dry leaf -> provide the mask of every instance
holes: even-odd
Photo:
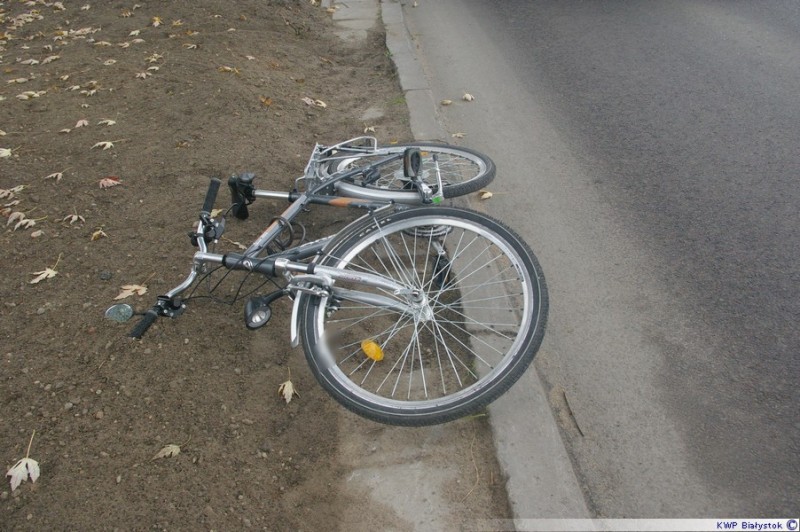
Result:
[[[71,129],[67,128],[60,130],[59,133],[66,134],[71,132]]]
[[[23,481],[27,481],[30,477],[31,482],[35,482],[38,478],[40,474],[40,469],[37,461],[27,457],[20,460],[8,470],[6,476],[10,478],[10,482],[12,493]]]
[[[115,176],[108,176],[108,177],[101,179],[99,183],[100,188],[108,188],[122,184],[120,179]]]
[[[134,30],[129,33],[129,36],[138,36],[140,34],[140,30],[136,29],[138,30]]]
[[[189,43],[184,43],[183,46],[184,48],[189,49],[197,49],[198,47],[198,45],[197,44]]]
[[[51,278],[59,273],[55,270],[50,268],[46,268],[45,270],[37,272],[32,273],[31,275],[35,275],[37,276],[28,283],[30,284],[36,284],[43,280]]]
[[[453,139],[454,138],[460,139],[465,137],[465,134],[461,132],[456,132],[458,133],[454,133],[451,135]]]
[[[366,134],[367,133],[376,133],[376,131],[375,126],[367,126],[365,123],[363,132]]]
[[[116,63],[117,61],[113,59],[109,59],[105,61],[104,60],[103,65],[108,66],[110,66]]]
[[[181,450],[179,445],[170,444],[161,449],[151,460],[154,460],[162,458],[168,458],[176,456],[180,453]]]
[[[251,61],[256,59],[256,57],[251,55],[247,55],[245,56],[247,60]]]
[[[155,63],[163,59],[163,55],[161,54],[155,53],[151,55],[145,60],[149,63]]]
[[[140,296],[144,295],[147,291],[147,287],[142,285],[124,285],[121,287],[122,291],[113,300],[119,300],[124,299],[131,296],[135,294]]]
[[[484,190],[479,192],[479,196],[481,200],[485,200],[490,199],[493,195],[493,193],[489,191]]]
[[[83,11],[87,11],[92,7],[88,4],[84,4],[80,9]]]
[[[448,99],[444,99],[439,103],[443,106],[448,106],[452,104],[453,102],[453,101]]]
[[[32,59],[30,59],[19,61],[20,64],[27,65],[35,65],[39,64],[39,61],[31,58]]]
[[[157,17],[152,17],[151,21],[151,25],[154,27],[158,27],[162,24],[162,20],[161,18],[156,16]]]
[[[58,182],[59,181],[63,178],[63,172],[57,172],[52,174],[51,174],[44,177],[44,179],[54,179]]]
[[[85,221],[84,217],[81,216],[76,214],[71,214],[73,215],[68,215],[63,218],[62,220],[63,222],[67,222],[71,225],[78,222],[84,223]]]
[[[237,75],[241,75],[237,68],[233,67],[225,66],[221,66],[217,69],[221,72],[229,73],[233,73]]]
[[[468,93],[465,93],[462,97],[463,100],[468,102],[476,100],[474,99],[476,98],[472,95]]]
[[[43,235],[44,234],[42,230],[38,230],[31,232],[30,236],[33,238],[37,238]]]
[[[36,225],[36,221],[32,219],[26,219],[19,221],[14,227],[14,231],[15,231],[21,228],[23,229],[27,229]]]
[[[291,380],[288,380],[279,385],[278,392],[283,398],[287,404],[290,403],[294,395],[297,395],[299,398],[299,393],[295,390]]]
[[[137,73],[135,77],[138,79],[145,79],[150,76],[153,75],[148,72],[139,72],[141,73]]]
[[[12,150],[7,148],[0,148],[0,158],[6,158],[11,156],[12,152]]]
[[[57,60],[60,59],[60,55],[53,55],[47,57],[42,60],[41,64],[44,65]],[[66,78],[62,76],[62,80],[66,80]]]
[[[272,105],[272,100],[270,97],[266,97],[262,96],[260,98],[261,103],[266,107],[268,107]]]
[[[15,212],[10,215],[6,225],[7,226],[19,220],[24,220],[26,215],[22,212],[18,211],[16,212]]]
[[[114,147],[113,143],[109,141],[103,141],[97,143],[92,146],[92,149],[97,148],[102,148],[102,150],[106,150],[110,149]]]
[[[90,125],[89,124],[88,120],[84,119],[82,119],[78,121],[74,127],[74,129],[86,126]]]
[[[97,125],[106,126],[111,126],[116,124],[116,121],[108,119],[105,119],[98,122]]]
[[[91,237],[91,241],[95,241],[108,236],[102,229],[99,229],[92,233]]]
[[[223,211],[223,209],[220,208],[212,209],[212,210],[210,214],[211,218],[214,218],[220,215]]]

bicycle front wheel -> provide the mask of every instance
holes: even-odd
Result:
[[[324,176],[374,163],[387,155],[401,154],[409,147],[419,148],[422,156],[422,163],[419,178],[434,190],[438,190],[437,176],[434,155],[438,158],[439,171],[441,175],[444,198],[453,198],[480,190],[493,180],[495,173],[495,165],[489,157],[476,151],[465,148],[433,143],[414,143],[378,148],[375,154],[362,154],[344,155],[329,162],[320,169]],[[400,159],[377,166],[380,176],[369,184],[357,184],[351,181],[342,181],[337,184],[337,192],[344,196],[375,200],[412,204],[420,204],[420,195],[414,189],[410,179],[404,175],[402,159]]]
[[[505,392],[524,372],[535,356],[544,335],[548,304],[547,291],[542,271],[532,251],[516,234],[495,219],[473,211],[440,206],[409,209],[402,207],[357,221],[332,241],[320,260],[321,265],[382,276],[407,287],[401,294],[338,279],[329,297],[303,296],[299,308],[302,317],[301,338],[310,368],[323,387],[340,403],[364,417],[387,424],[415,426],[443,423],[478,411]],[[387,298],[396,300],[397,304],[386,304]]]

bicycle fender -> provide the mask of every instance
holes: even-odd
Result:
[[[298,346],[300,342],[299,335],[299,322],[300,318],[299,313],[299,305],[302,297],[306,297],[303,293],[298,291],[294,299],[291,317],[290,328],[290,337],[291,345],[293,348]]]

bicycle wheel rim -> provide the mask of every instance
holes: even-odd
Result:
[[[413,275],[407,270],[406,280],[427,291],[430,314],[405,315],[380,312],[369,316],[374,309],[349,308],[341,303],[329,320],[330,300],[324,298],[307,309],[305,325],[307,354],[319,371],[315,373],[322,384],[342,403],[366,417],[395,424],[423,424],[443,422],[479,409],[502,393],[521,375],[532,359],[541,340],[544,324],[542,317],[543,282],[525,266],[524,249],[518,249],[508,241],[508,236],[473,221],[447,215],[431,214],[424,217],[413,216],[391,222],[352,243],[333,250],[323,263],[341,268],[350,268],[378,273],[373,264],[368,267],[360,262],[390,239],[408,253],[404,260],[411,259],[413,249],[430,248],[430,240],[442,237],[436,230],[421,238],[416,230],[423,226],[445,226],[451,228],[444,242],[453,247],[450,270],[458,280],[458,288],[447,286],[436,287],[433,272],[435,266],[428,255],[416,255],[413,262],[424,267]],[[381,346],[386,358],[379,361],[371,359],[357,348],[366,339]],[[360,320],[359,331],[340,330],[339,325]],[[392,278],[408,261],[385,266],[396,273],[382,272]],[[501,297],[486,297],[491,290],[508,291]],[[490,256],[510,258],[510,264],[502,265]],[[450,298],[444,299],[445,290],[450,292]]]

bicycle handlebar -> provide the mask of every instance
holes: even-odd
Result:
[[[219,189],[221,184],[221,180],[217,178],[212,178],[209,184],[209,186],[202,209],[201,214],[210,214],[213,208],[216,198]]]
[[[141,339],[145,333],[160,315],[166,315],[172,317],[180,313],[181,309],[177,306],[172,307],[172,299],[169,294],[165,296],[159,296],[159,302],[148,310],[147,310],[143,317],[133,328],[128,336],[137,339]],[[212,210],[221,184],[221,180],[217,178],[211,178],[200,215],[201,219],[207,220]]]
[[[128,336],[137,339],[141,339],[150,326],[155,322],[159,315],[158,310],[158,304],[147,311],[143,317],[134,327],[131,331]]]

